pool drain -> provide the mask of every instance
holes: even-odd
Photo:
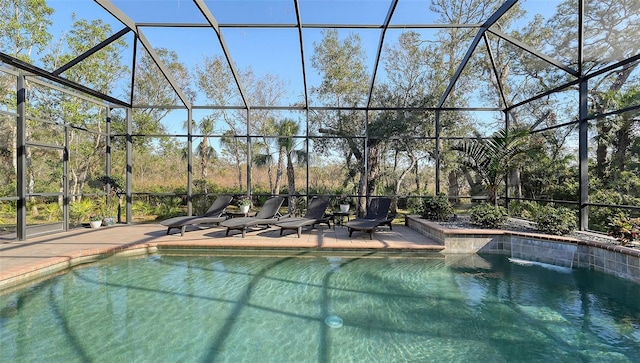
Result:
[[[325,324],[330,327],[333,328],[341,328],[343,325],[343,321],[340,317],[336,316],[327,316],[329,317],[325,318]]]

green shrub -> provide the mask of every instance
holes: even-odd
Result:
[[[143,201],[139,200],[137,200],[133,202],[132,207],[132,211],[134,215],[135,216],[142,217],[147,216],[153,214],[153,207],[147,203]]]
[[[537,203],[530,201],[511,201],[509,205],[509,211],[511,216],[524,219],[531,220],[533,217],[538,206]]]
[[[254,206],[256,207],[260,207],[264,205],[265,203],[271,196],[267,194],[255,195],[254,193]],[[288,198],[286,194],[280,196],[286,197],[285,198],[285,202],[288,203]]]
[[[0,201],[0,214],[4,215],[8,215],[12,216],[16,215],[17,211],[16,202],[10,201]]]
[[[470,209],[470,218],[472,223],[483,227],[490,228],[498,228],[502,227],[508,218],[508,214],[506,208],[499,206],[495,206],[491,204],[487,203],[483,203]]]
[[[0,196],[12,196],[16,194],[16,185],[15,180],[11,182],[4,185],[0,186]]]
[[[610,219],[608,234],[617,239],[623,246],[635,241],[640,240],[640,218],[632,218],[624,213],[620,213]]]
[[[305,214],[307,209],[307,198],[305,197],[297,197],[295,200],[295,209],[296,215],[297,215],[301,216]]]
[[[50,222],[56,220],[61,220],[62,218],[62,210],[59,204],[57,203],[48,203],[44,205],[44,210],[47,216],[47,221]]]
[[[406,207],[411,213],[416,214],[422,215],[423,211],[423,198],[415,197],[410,197],[412,196],[406,198]]]
[[[589,229],[602,232],[607,232],[609,227],[609,222],[614,218],[621,213],[625,213],[623,209],[610,207],[590,206],[589,209]],[[598,189],[588,195],[590,203],[617,205],[624,204],[622,198],[619,193],[611,190],[602,189]]]
[[[94,211],[95,205],[94,201],[88,198],[83,198],[79,201],[75,201],[69,204],[69,215],[71,220],[79,224],[86,218],[88,219],[89,215]]]
[[[178,197],[170,197],[164,199],[163,203],[157,205],[154,209],[154,214],[157,216],[156,219],[161,220],[185,214],[184,208],[182,206],[182,199]]]
[[[422,218],[430,220],[442,221],[447,220],[451,217],[454,213],[453,207],[449,201],[448,197],[444,194],[441,193],[433,197],[428,198],[424,198],[422,204],[423,208],[422,213]]]
[[[533,216],[533,220],[536,224],[539,231],[549,234],[562,235],[570,233],[576,228],[577,222],[577,217],[575,211],[564,207],[556,207],[551,204],[543,205],[537,207]]]

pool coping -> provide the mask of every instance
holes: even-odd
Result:
[[[301,251],[319,253],[367,253],[371,252],[408,253],[479,254],[512,254],[511,247],[515,240],[522,251],[528,251],[530,245],[536,243],[544,243],[544,248],[551,246],[553,250],[545,253],[574,252],[568,258],[572,267],[583,267],[611,274],[640,283],[640,250],[593,241],[583,241],[572,237],[547,235],[536,233],[483,229],[451,229],[409,214],[406,220],[407,227],[434,242],[425,244],[409,244],[413,247],[368,247],[363,243],[350,243],[343,241],[328,247],[309,240],[304,242],[297,239],[285,240],[277,238],[274,243],[263,243],[266,239],[231,239],[202,238],[212,235],[208,232],[201,237],[191,238],[174,238],[170,242],[161,230],[156,236],[145,232],[143,239],[133,242],[101,248],[79,248],[73,251],[0,271],[0,293],[4,293],[7,289],[47,279],[77,266],[96,262],[114,256],[130,256],[150,254],[162,251],[166,253],[211,252],[235,251],[249,253],[293,253]],[[549,262],[562,266],[568,264],[567,259]],[[541,257],[533,254],[529,258],[535,260]],[[558,245],[575,246],[558,249]],[[116,231],[119,227],[107,227],[112,231]],[[155,241],[160,235],[165,241]]]
[[[36,262],[6,269],[0,272],[0,294],[5,293],[9,290],[53,277],[76,266],[98,262],[107,258],[149,255],[160,252],[172,253],[203,252],[210,252],[217,253],[234,251],[250,253],[293,253],[302,251],[323,254],[342,253],[357,254],[361,255],[374,252],[380,254],[386,253],[395,254],[409,253],[414,254],[420,253],[425,254],[443,251],[444,246],[436,245],[425,245],[410,247],[365,248],[356,246],[352,247],[315,247],[301,246],[297,247],[270,245],[257,246],[248,242],[236,241],[234,245],[219,245],[206,240],[189,240],[187,241],[144,242],[138,242],[102,248],[82,249],[60,256],[46,258]]]

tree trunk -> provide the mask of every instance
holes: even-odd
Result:
[[[520,169],[517,168],[513,170],[512,171],[508,179],[509,183],[509,190],[511,191],[510,196],[518,198],[522,197],[522,193],[520,173]]]
[[[484,189],[482,181],[477,178],[477,177],[474,179],[470,172],[467,168],[462,168],[463,174],[464,175],[466,180],[470,187],[470,193],[471,197],[480,195]]]
[[[460,204],[460,197],[459,199],[460,192],[460,188],[458,180],[458,176],[455,170],[451,170],[448,174],[448,191],[449,201],[454,204]]]
[[[498,186],[496,185],[492,185],[487,187],[488,196],[489,202],[490,203],[495,206],[498,206],[497,197],[497,190]]]
[[[602,117],[597,119],[596,127],[598,132],[597,140],[596,157],[596,164],[595,169],[596,175],[599,179],[603,179],[606,175],[606,171],[608,152],[608,147],[610,144],[608,135],[611,130],[611,125],[606,119],[606,117]]]
[[[413,168],[416,163],[417,159],[412,153],[408,153],[407,157],[408,156],[410,160],[410,164],[407,168],[403,170],[397,181],[396,181],[394,194],[396,197],[392,199],[392,204],[390,209],[393,211],[397,211],[397,196],[400,194],[400,190],[402,183],[405,178]]]
[[[13,171],[15,176],[17,173],[17,150],[15,142],[14,143],[10,148],[11,150],[11,155]],[[11,132],[11,138],[8,140],[17,140],[17,127],[12,125],[16,124],[14,123],[8,123],[12,126],[10,126]]]
[[[627,151],[630,146],[632,142],[631,137],[631,130],[634,120],[632,119],[623,119],[622,124],[620,128],[616,133],[616,140],[615,149],[613,157],[613,162],[616,167],[615,174],[615,178],[618,178],[625,169],[625,163]]]
[[[275,186],[273,192],[274,195],[279,195],[281,189],[282,181],[282,177],[284,169],[284,164],[286,156],[286,149],[284,146],[280,146],[276,173]]]
[[[358,193],[360,196],[357,203],[357,210],[358,216],[364,216],[366,209],[366,193],[367,179],[367,175],[366,171],[364,167],[364,163],[362,163],[358,188]]]
[[[421,188],[420,182],[419,171],[419,161],[416,161],[415,165],[414,166],[414,179],[415,183],[416,191],[419,192]]]
[[[69,179],[69,193],[72,195],[70,199],[70,203],[81,200],[81,196],[74,196],[79,193],[77,193],[77,176],[75,172],[75,170],[71,169],[69,171],[70,176]]]
[[[203,140],[201,146],[201,173],[202,179],[207,180],[208,176],[207,168],[208,160],[207,161],[208,155],[208,138],[203,136]],[[206,192],[206,183],[205,185],[205,194]]]
[[[35,179],[35,175],[33,169],[33,167],[27,167],[27,192],[31,194],[32,193],[34,193]],[[32,158],[32,153],[31,148],[27,147],[26,150],[26,164],[29,165],[33,165]]]
[[[595,171],[598,178],[604,178],[606,173],[607,159],[607,146],[611,144],[607,139],[607,137],[611,129],[611,124],[608,122],[606,117],[598,117],[596,120],[596,128],[598,132],[596,155],[596,164]],[[618,71],[614,81],[606,92],[609,94],[614,94],[618,92],[626,82],[635,68],[638,66],[638,63],[632,63],[625,65],[622,69]],[[594,107],[593,107],[596,114],[604,114],[608,110],[606,103],[603,99],[605,97],[599,97],[597,93],[593,100]],[[594,89],[598,89],[598,85],[592,88]]]
[[[368,150],[369,172],[367,173],[364,167],[364,163],[362,163],[363,167],[360,180],[359,193],[361,195],[373,195],[377,194],[376,186],[379,173],[379,148],[377,143],[370,144]],[[362,216],[366,215],[367,211],[367,198],[361,197],[359,200],[359,215]]]
[[[242,181],[242,170],[241,165],[238,161],[236,164],[236,165],[238,176],[238,183],[240,192],[244,191],[243,190]]]
[[[378,178],[380,174],[379,151],[379,143],[372,144],[372,142],[369,146],[369,151],[368,155],[369,163],[369,174],[367,184],[367,190],[369,195],[377,195],[377,186]]]
[[[295,173],[292,161],[291,155],[289,153],[287,156],[287,172],[289,195],[289,202],[288,200],[289,208],[289,213],[293,215],[297,214],[295,191]]]
[[[273,162],[269,161],[267,163],[267,176],[269,184],[269,189],[272,193],[272,194],[276,195],[275,190],[273,174],[273,170],[272,163]]]

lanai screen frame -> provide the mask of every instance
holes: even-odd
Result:
[[[441,111],[501,111],[504,115],[504,126],[509,127],[509,113],[528,103],[572,86],[579,86],[579,120],[531,132],[536,133],[577,123],[579,136],[578,150],[579,170],[579,188],[578,203],[580,231],[588,229],[588,209],[589,205],[640,210],[638,206],[598,204],[588,203],[588,121],[600,117],[613,115],[640,109],[640,106],[634,106],[601,115],[588,116],[588,81],[592,78],[633,62],[640,61],[639,54],[588,74],[583,74],[584,29],[583,24],[585,0],[578,1],[578,69],[574,70],[522,43],[490,28],[503,15],[518,1],[508,0],[483,24],[453,24],[391,25],[390,21],[399,0],[392,0],[384,24],[363,25],[359,24],[302,24],[298,0],[293,0],[296,11],[297,24],[219,24],[203,0],[193,0],[210,24],[135,23],[108,0],[94,0],[102,7],[125,25],[123,29],[59,69],[49,72],[0,52],[0,61],[19,70],[17,77],[17,117],[18,132],[16,143],[18,149],[17,178],[17,198],[0,198],[4,200],[17,200],[18,207],[17,224],[17,235],[19,240],[26,240],[26,201],[28,197],[24,172],[26,168],[24,149],[26,142],[24,132],[27,117],[24,106],[24,85],[25,77],[41,78],[102,100],[109,112],[115,108],[123,108],[127,116],[127,135],[114,135],[107,131],[107,136],[123,137],[127,139],[127,166],[126,183],[127,223],[131,223],[132,185],[131,133],[132,109],[142,106],[133,106],[133,92],[129,101],[122,101],[61,77],[61,73],[129,32],[133,32],[137,43],[141,43],[162,72],[184,105],[164,106],[158,108],[187,109],[188,120],[192,122],[192,111],[200,109],[221,109],[217,107],[192,105],[184,94],[141,31],[145,27],[210,27],[215,31],[244,103],[244,107],[224,107],[228,109],[246,110],[248,131],[251,125],[251,109],[292,110],[304,112],[307,126],[309,122],[308,112],[316,110],[344,110],[365,112],[367,126],[370,111],[409,110],[424,110],[436,112],[436,136],[419,138],[436,142],[436,192],[440,192],[440,169],[439,146],[442,141],[450,138],[440,136],[439,118]],[[403,108],[371,107],[372,97],[386,30],[400,28],[444,28],[449,27],[472,28],[479,29],[472,43],[436,107],[430,108]],[[558,86],[553,89],[520,102],[503,108],[444,107],[445,101],[476,47],[481,41],[488,42],[486,33],[491,33],[577,78],[573,81]],[[382,29],[367,99],[366,107],[325,107],[309,105],[302,34],[303,28],[344,29]],[[296,28],[299,33],[305,105],[298,107],[280,107],[256,106],[248,104],[239,76],[220,30],[225,27],[254,28]],[[188,209],[191,214],[192,174],[193,157],[191,145],[194,135],[189,121],[186,135],[170,135],[188,139],[187,185]],[[251,194],[251,153],[247,148],[247,192]],[[110,172],[110,155],[107,150],[105,163],[108,176]],[[504,200],[527,199],[509,197],[508,183]],[[237,135],[246,137],[248,142],[256,136],[247,131],[247,135]],[[363,139],[366,146],[370,136],[366,129]],[[65,212],[63,228],[68,229],[68,217]],[[135,72],[132,72],[131,84],[135,83]],[[537,201],[550,202],[545,199],[528,199]],[[504,105],[508,104],[501,91]],[[305,138],[310,138],[307,127]],[[492,63],[493,71],[497,73],[496,67]],[[368,171],[367,158],[364,167]],[[138,50],[134,50],[134,60]],[[107,126],[111,119],[107,116]],[[324,136],[312,136],[319,139]],[[573,203],[568,201],[558,201],[565,203]]]

